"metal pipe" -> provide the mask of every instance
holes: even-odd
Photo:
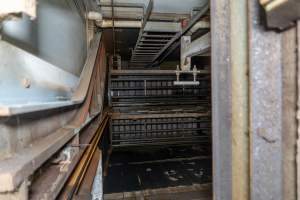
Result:
[[[145,6],[143,3],[116,3],[115,2],[114,7],[129,8],[140,8],[144,10]],[[99,5],[101,7],[111,7],[111,4],[110,3],[100,2]]]
[[[139,20],[140,21],[133,21],[127,20],[129,21],[123,20],[115,20],[114,22],[114,26],[118,28],[140,28],[142,24],[143,23]],[[101,21],[96,21],[96,25],[99,27],[104,28],[112,28],[113,22],[112,24],[112,20],[103,20]]]
[[[142,24],[142,21],[140,20],[115,20],[114,23],[115,27],[118,28],[141,28]],[[195,32],[199,29],[209,29],[210,25],[210,23],[206,21],[200,21],[196,23],[187,34],[191,34]],[[102,20],[96,20],[96,25],[101,28],[112,28],[112,20],[104,19]],[[169,24],[173,26],[178,26],[181,24],[177,22],[162,22],[150,21],[152,27],[158,27],[164,24],[167,25]]]

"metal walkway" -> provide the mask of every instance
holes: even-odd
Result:
[[[172,32],[173,28],[172,30],[171,28],[169,32],[153,31],[150,32],[144,29],[143,28],[141,36],[137,42],[132,54],[131,61],[130,61],[133,66],[140,65],[147,65],[151,64],[156,56],[172,39],[178,32]]]
[[[181,30],[180,27],[173,27],[166,23],[162,22],[160,27],[155,29],[149,20],[150,16],[153,6],[153,1],[151,0],[147,8],[145,15],[144,15],[142,24],[138,38],[134,49],[132,55],[130,62],[133,66],[137,66],[141,65],[144,66],[150,64],[158,53],[171,41],[177,33]]]
[[[180,38],[190,30],[198,21],[209,9],[209,5],[204,6],[189,22],[185,27],[177,26],[169,22],[159,22],[159,27],[153,25],[153,22],[149,21],[153,5],[153,1],[150,1],[143,19],[142,25],[139,34],[134,50],[133,50],[130,62],[132,66],[142,67],[155,65],[159,59],[164,59],[177,47],[180,42]]]

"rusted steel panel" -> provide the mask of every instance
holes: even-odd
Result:
[[[283,105],[282,132],[283,154],[283,199],[293,200],[297,200],[297,193],[296,188],[297,182],[296,155],[297,133],[297,120],[296,116],[297,98],[297,38],[297,32],[296,27],[282,33],[283,35],[282,45],[283,47],[283,79]]]
[[[250,86],[249,90],[250,100],[250,134],[251,144],[250,148],[251,168],[251,198],[257,200],[282,200],[282,94],[282,50],[281,43],[282,35],[272,31],[268,31],[263,27],[259,4],[257,1],[249,1],[249,62]]]
[[[300,63],[300,45],[299,40],[300,42],[300,19],[297,23],[297,32],[298,50],[298,60],[297,80],[298,92],[297,106],[298,104],[297,114],[298,126],[297,130],[298,134],[297,147],[297,159],[296,157],[297,163],[297,195],[300,195],[300,152],[299,154],[300,150],[300,113],[300,93],[300,69],[299,71]]]

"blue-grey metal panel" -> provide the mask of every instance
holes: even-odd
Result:
[[[80,15],[73,1],[69,0],[39,0],[37,8],[37,15],[36,19],[32,20],[27,16],[24,15],[21,20],[13,20],[5,21],[2,28],[3,40],[8,41],[17,46],[28,51],[49,62],[67,71],[79,76],[86,58],[87,49],[85,20]]]

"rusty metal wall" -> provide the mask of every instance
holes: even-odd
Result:
[[[297,34],[300,32],[294,27],[281,31],[267,27],[265,13],[258,1],[246,1],[240,2],[211,0],[212,28],[212,84],[213,124],[214,186],[214,199],[218,200],[231,199],[252,199],[259,200],[272,199],[276,200],[287,199],[297,199],[296,185],[296,145],[297,135],[296,131],[297,123],[296,119],[297,77],[299,55]],[[242,16],[246,14],[247,22],[242,22]],[[241,13],[244,8],[246,13]],[[244,121],[246,126],[241,126]],[[240,89],[244,85],[244,91]],[[246,29],[246,34],[242,31]]]
[[[296,154],[297,134],[297,117],[296,119],[297,111],[295,108],[297,107],[297,99],[298,95],[297,88],[297,76],[298,66],[297,62],[298,58],[298,54],[297,49],[298,49],[297,28],[293,27],[283,33],[282,43],[284,52],[283,53],[283,67],[282,71],[283,103],[282,110],[283,108],[282,119],[282,136],[283,158],[283,191],[283,199],[296,200],[297,198],[297,187],[296,189],[297,181]]]
[[[251,198],[259,200],[266,199],[270,199],[279,200],[283,198],[282,193],[282,115],[282,48],[281,43],[282,35],[272,31],[268,31],[264,26],[261,15],[261,11],[258,2],[252,1],[249,4],[249,13],[248,17],[249,23],[249,53],[250,99],[250,134],[251,176]]]
[[[299,71],[300,65],[300,26],[300,20],[298,20],[297,25],[297,29],[296,27],[297,33],[296,37],[297,39],[297,50],[298,48],[297,57],[297,79],[297,107],[298,105],[297,114],[297,153],[296,161],[297,165],[297,173],[296,171],[297,177],[297,189],[296,187],[297,195],[297,199],[300,195],[300,154],[298,153],[300,150],[300,125],[299,127],[300,121],[300,109],[299,111],[300,105],[300,83],[300,69]]]
[[[299,57],[298,40],[296,37],[297,31],[295,27],[282,31],[275,30],[266,26],[265,21],[270,19],[265,19],[261,8],[256,1],[249,3],[249,54],[250,98],[250,123],[251,149],[250,153],[251,195],[251,199],[297,199],[296,186],[296,151],[295,147],[297,138],[296,131],[297,124],[296,119],[297,73],[299,65],[298,61]]]

